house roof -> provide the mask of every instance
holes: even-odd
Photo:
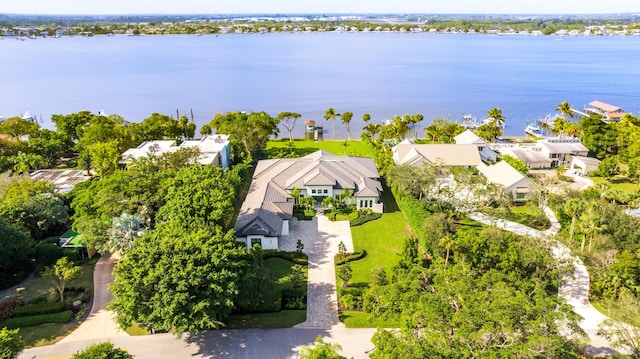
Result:
[[[538,141],[538,145],[550,153],[563,154],[567,154],[579,152],[588,152],[588,149],[581,143],[579,139],[547,139]]]
[[[137,147],[126,150],[122,155],[122,160],[126,161],[148,156],[152,154],[156,155],[160,155],[164,153],[177,151],[182,148],[190,148],[197,147],[200,151],[200,155],[198,159],[198,163],[205,165],[214,163],[219,154],[225,147],[229,145],[229,136],[222,134],[216,134],[205,136],[199,140],[188,140],[181,143],[180,146],[176,146],[176,142],[172,140],[164,140],[148,141],[144,142]]]
[[[487,179],[490,182],[499,184],[507,188],[523,180],[523,179],[529,181],[528,178],[505,161],[501,161],[489,166],[482,163],[476,167]]]
[[[394,154],[394,161],[398,164],[417,164],[423,161],[426,161],[431,164],[443,164],[449,166],[476,166],[482,162],[478,150],[478,146],[474,144],[399,144],[393,148]]]
[[[470,130],[468,129],[456,136],[454,138],[456,144],[473,144],[482,145],[486,144],[486,141],[485,141]]]
[[[64,170],[47,169],[43,170],[38,170],[30,174],[30,178],[33,180],[42,180],[54,184],[55,191],[61,193],[66,193],[72,190],[75,185],[91,178],[90,176],[86,176],[86,171],[80,170]]]
[[[579,156],[574,156],[573,159],[574,161],[578,161],[582,163],[586,166],[591,166],[598,167],[601,161],[599,159],[591,157]]]
[[[235,225],[236,235],[240,237],[251,235],[280,236],[283,222],[292,218],[293,204],[290,200],[291,196],[288,192],[295,187],[302,189],[308,186],[331,186],[337,189],[353,189],[356,196],[378,196],[382,188],[378,179],[379,175],[372,159],[366,158],[339,156],[320,150],[301,158],[289,158],[262,160],[257,163],[250,189],[242,206]]]
[[[537,150],[532,149],[516,148],[508,148],[500,151],[504,154],[511,154],[515,157],[527,163],[545,163],[550,165],[551,161],[545,154]]]
[[[606,112],[621,112],[619,111],[625,112],[620,107],[606,103],[596,100],[589,103],[589,106],[602,110]]]

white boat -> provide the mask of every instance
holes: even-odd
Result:
[[[531,124],[524,129],[525,134],[535,137],[539,137],[542,136],[542,129],[539,127],[535,125],[531,125]]]
[[[478,126],[476,119],[470,114],[463,114],[462,119],[462,126],[467,129],[476,129]]]
[[[21,115],[21,117],[22,119],[36,123],[37,123],[37,116],[28,111],[27,111]]]

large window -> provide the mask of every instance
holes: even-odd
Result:
[[[328,194],[328,190],[326,189],[324,189],[323,192],[324,194]]]
[[[261,238],[257,237],[259,238],[251,238],[251,247],[252,247],[256,244],[257,244],[261,246]]]

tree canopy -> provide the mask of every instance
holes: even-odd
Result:
[[[210,127],[215,128],[217,133],[229,134],[233,149],[234,147],[241,158],[257,158],[258,153],[263,150],[268,139],[272,136],[277,136],[279,132],[278,125],[278,119],[272,117],[265,112],[253,112],[249,113],[241,112],[230,112],[223,114],[217,114],[209,124]]]

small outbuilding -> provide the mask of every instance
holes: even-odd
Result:
[[[569,170],[574,173],[581,176],[587,176],[591,173],[597,169],[601,161],[595,158],[590,157],[578,156],[573,156]]]

